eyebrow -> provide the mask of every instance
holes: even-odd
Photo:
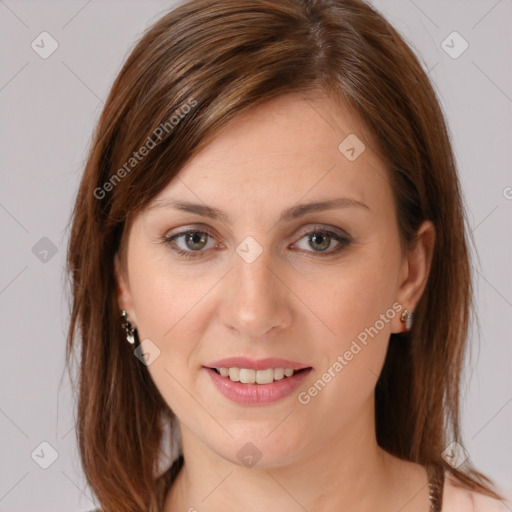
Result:
[[[296,205],[282,212],[279,221],[291,221],[311,213],[327,210],[352,207],[358,207],[366,209],[370,212],[370,208],[365,204],[357,200],[345,197],[341,197],[320,201],[307,203]],[[173,199],[166,199],[153,202],[147,209],[152,210],[170,208],[211,218],[226,223],[230,222],[229,216],[219,209],[203,204],[177,200]]]

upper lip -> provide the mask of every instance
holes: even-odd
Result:
[[[268,358],[256,360],[253,360],[246,357],[231,357],[206,364],[205,366],[209,368],[241,368],[259,370],[264,370],[274,368],[278,368],[298,370],[308,368],[310,367],[299,362],[276,358]]]

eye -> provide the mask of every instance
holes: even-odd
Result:
[[[314,250],[312,251],[304,247],[305,252],[321,253],[317,255],[323,256],[326,255],[331,255],[339,252],[346,247],[350,245],[351,241],[350,236],[339,234],[324,228],[319,227],[306,233],[302,237],[300,240],[306,239],[307,245]],[[333,251],[327,249],[332,248],[333,242],[337,243]]]
[[[175,234],[171,236],[165,237],[163,241],[170,246],[171,250],[182,256],[193,258],[199,256],[208,249],[215,247],[215,244],[208,246],[208,242],[213,241],[213,234],[208,230],[187,229],[188,230]]]

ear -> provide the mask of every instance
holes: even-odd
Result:
[[[400,271],[399,286],[397,293],[396,301],[400,303],[403,309],[395,317],[392,321],[392,332],[397,333],[406,331],[405,325],[400,318],[402,313],[406,308],[411,314],[415,310],[425,288],[429,276],[434,249],[435,241],[435,227],[431,221],[424,221],[417,232],[417,237],[413,248],[408,251],[403,260]]]
[[[117,297],[120,310],[124,310],[127,312],[129,321],[136,324],[136,319],[134,310],[132,297],[128,280],[127,271],[121,263],[120,258],[117,252],[114,257],[114,268],[117,287]]]

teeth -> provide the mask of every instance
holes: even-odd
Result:
[[[273,375],[274,380],[281,380],[284,378],[285,372],[283,368],[277,368],[275,369],[274,370],[274,377]]]
[[[239,374],[240,378],[240,382],[247,384],[250,383],[255,383],[256,381],[256,371],[252,369],[240,369]]]
[[[236,382],[240,380],[239,376],[240,372],[241,371],[237,368],[229,368],[228,373],[229,379]]]
[[[260,384],[268,384],[282,379],[286,377],[291,377],[296,370],[279,368],[271,369],[259,370],[231,367],[233,368],[216,368],[222,377],[226,377],[235,382],[240,382],[246,384],[251,384],[255,383]]]
[[[274,370],[272,369],[268,369],[266,370],[258,370],[255,374],[255,381],[259,384],[268,384],[274,381]]]

